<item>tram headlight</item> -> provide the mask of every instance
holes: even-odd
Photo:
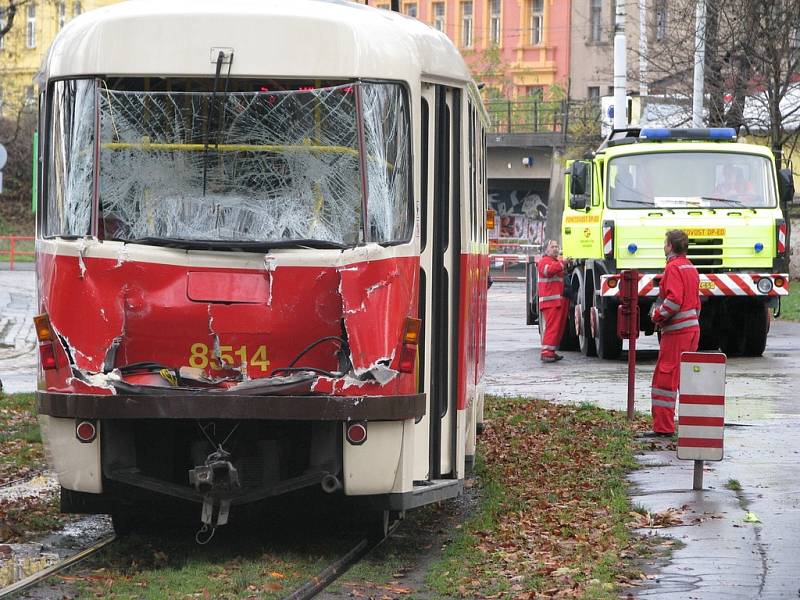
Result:
[[[773,286],[772,279],[765,277],[758,280],[756,286],[759,292],[763,294],[767,294],[772,290]]]

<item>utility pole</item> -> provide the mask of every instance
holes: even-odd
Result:
[[[625,15],[624,0],[616,0],[614,47],[614,106],[613,129],[624,129],[628,126],[627,111],[627,83],[626,74],[627,66],[625,28]]]
[[[644,97],[648,95],[648,69],[647,65],[648,53],[647,24],[647,0],[639,0],[639,76],[640,80],[639,87],[639,93],[640,97]]]
[[[697,0],[696,11],[695,61],[694,68],[692,114],[692,126],[696,128],[703,127],[703,107],[705,64],[705,23],[706,17],[705,4],[705,0]]]

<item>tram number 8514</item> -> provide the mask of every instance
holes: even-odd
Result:
[[[245,365],[260,368],[264,373],[268,370],[270,362],[267,358],[266,345],[260,345],[251,353],[244,344],[234,351],[232,346],[222,344],[219,348],[219,362],[215,356],[210,356],[208,344],[200,342],[192,344],[190,351],[189,366],[200,369],[204,369],[210,366],[210,370],[221,370],[237,366]]]

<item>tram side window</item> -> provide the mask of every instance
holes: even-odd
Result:
[[[45,233],[46,237],[61,236],[84,236],[90,234],[95,147],[95,80],[70,80],[55,82],[51,89],[51,110],[49,130],[48,176]]]
[[[409,188],[410,160],[409,125],[408,111],[403,90],[399,85],[375,84],[363,84],[364,130],[367,149],[368,212],[371,241],[382,243],[404,242],[410,238],[413,220]]]

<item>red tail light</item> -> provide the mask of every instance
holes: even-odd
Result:
[[[97,431],[95,423],[89,420],[82,420],[77,423],[76,428],[76,438],[83,443],[90,443],[96,439]]]
[[[400,372],[407,373],[413,373],[416,365],[417,349],[417,345],[407,344],[407,343],[402,346],[398,368]]]
[[[367,427],[365,422],[352,422],[347,425],[346,432],[346,438],[349,443],[353,445],[361,445],[367,440]]]
[[[42,368],[46,370],[56,369],[58,366],[54,346],[52,342],[47,342],[39,344],[40,361]]]

